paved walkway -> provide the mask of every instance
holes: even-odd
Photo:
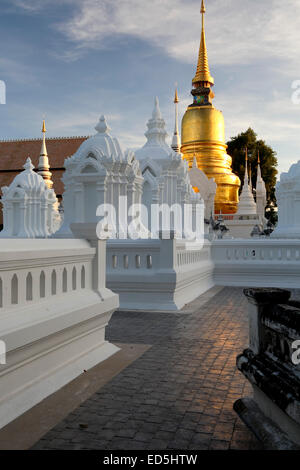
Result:
[[[141,343],[153,345],[146,353],[124,370],[72,413],[66,419],[47,434],[35,445],[33,449],[105,449],[109,450],[166,449],[257,449],[261,447],[232,410],[233,402],[242,396],[251,395],[250,388],[235,366],[236,357],[248,344],[247,302],[239,288],[224,288],[205,305],[200,306],[196,313],[186,314],[115,313],[107,330],[107,337],[111,342],[124,343]]]

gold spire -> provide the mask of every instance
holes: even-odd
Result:
[[[174,101],[175,107],[175,126],[173,138],[171,148],[177,153],[181,152],[180,151],[181,144],[179,132],[178,119],[178,106],[179,100],[177,88],[177,84],[176,84]]]
[[[260,158],[259,149],[258,152],[258,165],[260,165],[261,161],[260,163]]]
[[[202,27],[200,47],[196,74],[193,80],[193,84],[196,85],[199,83],[204,82],[209,83],[212,87],[214,84],[214,80],[210,73],[208,61],[208,57],[206,43],[205,32],[204,15],[206,11],[205,7],[204,0],[202,0],[201,9],[200,11],[202,15]]]
[[[45,120],[43,120],[43,122],[42,133],[46,133],[47,131],[46,132]]]
[[[174,104],[178,104],[179,102],[178,94],[177,87],[175,89],[175,93]]]

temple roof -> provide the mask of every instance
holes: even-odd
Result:
[[[24,161],[30,156],[33,164],[37,169],[40,155],[42,139],[26,139],[24,140],[6,140],[0,141],[0,187],[5,186],[9,186],[16,175],[23,170]],[[63,185],[61,179],[64,169],[64,162],[66,158],[74,154],[82,143],[88,138],[86,137],[59,137],[55,138],[46,138],[47,147],[54,186],[55,193],[59,195],[63,194]]]

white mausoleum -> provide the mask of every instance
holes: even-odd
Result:
[[[71,157],[65,160],[65,172],[63,178],[65,189],[63,199],[65,214],[63,226],[56,236],[61,237],[73,237],[70,225],[81,223],[96,223],[104,213],[97,215],[97,208],[101,205],[105,204],[113,206],[115,210],[115,216],[108,220],[108,225],[118,238],[123,238],[127,236],[126,227],[126,221],[123,217],[128,214],[128,210],[133,204],[140,205],[141,201],[143,180],[138,163],[132,151],[123,152],[117,139],[111,135],[104,116],[102,116],[96,127],[97,134],[83,142],[76,153]],[[123,206],[119,204],[120,197],[127,198],[127,202],[123,198]]]
[[[282,173],[276,187],[276,195],[278,207],[278,224],[275,230],[272,234],[272,237],[276,238],[291,239],[300,239],[300,160],[297,163],[293,164],[287,173]]]
[[[24,166],[24,171],[17,175],[9,187],[2,187],[3,196],[2,199],[3,208],[4,228],[0,235],[1,238],[46,238],[50,236],[58,230],[60,223],[60,216],[58,210],[57,198],[53,190],[49,189],[43,178],[35,172],[30,158],[28,158]]]

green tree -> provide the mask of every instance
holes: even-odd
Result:
[[[274,207],[276,207],[275,186],[276,185],[277,167],[278,162],[276,156],[276,152],[262,140],[258,140],[256,134],[253,129],[249,128],[248,130],[239,134],[238,136],[234,137],[227,143],[228,147],[228,152],[232,159],[232,166],[234,173],[238,175],[242,182],[244,181],[245,167],[245,150],[247,146],[248,152],[249,167],[251,170],[251,178],[253,187],[255,188],[257,175],[258,152],[260,156],[262,177],[266,185],[267,193],[267,205],[268,209],[267,213],[271,218],[274,223],[276,219],[276,214],[274,211]]]

